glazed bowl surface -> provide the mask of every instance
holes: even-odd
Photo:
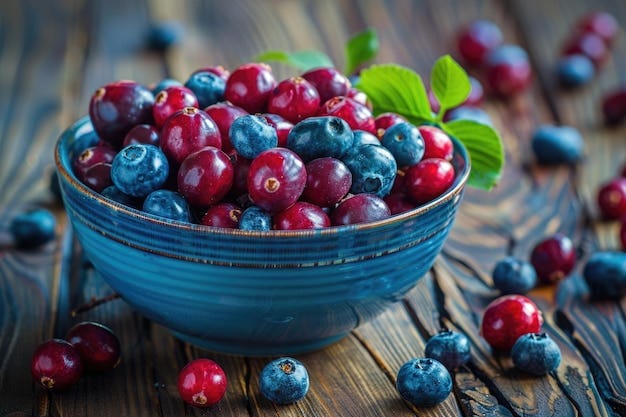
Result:
[[[457,174],[454,184],[446,193],[435,200],[410,211],[376,222],[314,230],[258,232],[217,228],[168,220],[147,214],[104,197],[82,184],[72,172],[72,160],[83,150],[99,141],[88,118],[84,117],[61,134],[55,149],[55,161],[65,208],[72,227],[86,257],[114,290],[135,309],[146,317],[168,328],[180,339],[209,350],[230,354],[261,355],[296,354],[321,348],[343,338],[353,329],[376,316],[391,304],[401,299],[430,269],[441,249],[452,226],[470,169],[468,156],[464,147],[456,140],[453,161]]]

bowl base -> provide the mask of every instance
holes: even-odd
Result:
[[[174,331],[172,331],[173,335],[184,342],[188,343],[209,351],[222,354],[238,356],[273,356],[296,355],[310,352],[324,348],[346,337],[349,333],[336,335],[324,339],[320,339],[308,342],[300,342],[292,344],[272,345],[265,345],[252,341],[248,342],[234,341],[212,341]]]

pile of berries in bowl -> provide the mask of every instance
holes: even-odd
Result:
[[[334,68],[318,68],[278,82],[267,64],[250,63],[229,72],[218,66],[196,70],[184,84],[167,78],[152,89],[133,81],[116,81],[99,88],[90,99],[89,113],[61,134],[54,152],[63,199],[71,223],[87,258],[118,294],[146,317],[171,329],[179,338],[210,350],[236,354],[290,354],[318,349],[341,338],[404,296],[431,267],[452,225],[470,170],[468,153],[459,142],[434,126],[415,126],[400,115],[388,112],[375,117],[366,96],[351,86],[349,79]]]

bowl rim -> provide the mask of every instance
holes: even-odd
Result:
[[[156,226],[169,227],[182,232],[201,232],[222,235],[272,239],[289,238],[301,238],[327,236],[340,233],[366,231],[371,229],[380,228],[411,220],[446,203],[461,193],[468,180],[471,168],[471,158],[465,146],[457,138],[450,136],[454,145],[454,155],[459,155],[463,162],[462,170],[456,176],[452,187],[436,198],[411,210],[376,221],[349,225],[333,226],[315,229],[295,230],[279,230],[259,231],[224,228],[167,219],[149,214],[137,209],[125,205],[101,195],[78,180],[70,167],[65,165],[61,153],[62,146],[71,138],[76,136],[85,126],[89,126],[91,130],[80,134],[95,133],[88,115],[84,115],[60,133],[55,145],[54,158],[55,167],[59,176],[59,181],[64,180],[85,198],[93,201],[111,210]],[[64,157],[69,163],[69,154]],[[61,185],[62,194],[66,192]]]

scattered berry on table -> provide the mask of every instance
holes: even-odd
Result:
[[[409,166],[416,164],[421,160],[424,154],[424,150],[425,146],[424,141],[419,129],[413,124],[406,122],[401,122],[389,127],[381,138],[381,142],[384,147],[391,152],[395,159],[398,166],[402,167]]]
[[[225,94],[225,98],[233,104],[242,108],[252,114],[261,113],[266,109],[268,100],[272,91],[273,91],[277,84],[270,66],[264,63],[248,63],[240,66],[231,73],[226,83]]]
[[[484,311],[481,323],[480,330],[481,335],[494,350],[501,351],[509,351],[520,336],[527,333],[535,333],[539,332],[543,323],[542,315],[540,311],[533,301],[522,295],[504,295],[497,298],[490,303]]]
[[[183,195],[189,204],[198,207],[207,207],[221,201],[231,189],[234,177],[234,168],[228,155],[218,148],[211,146],[206,146],[188,155],[183,161],[178,170],[177,177],[178,192]]]
[[[246,208],[242,213],[239,220],[238,228],[242,230],[255,231],[267,231],[272,229],[272,218],[270,214],[260,207],[253,205]]]
[[[452,379],[449,372],[444,365],[434,359],[428,358],[415,358],[408,361],[402,365],[397,374],[396,387],[402,398],[417,407],[428,407],[441,403],[448,397],[452,390]]]
[[[602,217],[608,220],[617,220],[626,217],[626,177],[618,177],[609,180],[601,185],[597,192],[597,203]]]
[[[154,191],[147,195],[143,203],[142,210],[147,213],[164,218],[188,223],[192,221],[190,210],[187,202],[182,195],[173,191],[165,189],[160,189]]]
[[[337,226],[346,225],[369,222],[385,219],[391,215],[391,211],[383,199],[373,194],[363,193],[351,195],[340,202],[331,213],[330,217],[332,225]]]
[[[483,65],[487,54],[496,47],[502,44],[503,40],[503,35],[499,26],[491,20],[483,19],[478,19],[470,23],[460,31],[457,37],[457,46],[459,53],[466,63],[472,66],[479,66]]]
[[[121,150],[114,158],[111,168],[111,178],[116,187],[122,192],[133,197],[144,197],[153,191],[158,190],[167,180],[169,173],[169,163],[167,158],[161,149],[153,145],[135,144],[137,145],[131,145]]]
[[[158,21],[160,22],[155,22],[150,25],[147,37],[147,46],[151,49],[157,51],[165,51],[180,42],[183,31],[182,25],[175,21]]]
[[[226,80],[215,73],[205,70],[200,70],[191,74],[190,76],[184,84],[184,86],[190,89],[196,96],[200,108],[205,108],[213,104],[224,101],[224,95]]]
[[[535,156],[538,162],[545,165],[570,164],[574,164],[578,162],[583,158],[584,148],[584,142],[583,138],[578,130],[571,126],[558,126],[545,124],[537,127],[533,133],[531,140],[531,145]]]
[[[494,287],[498,289],[502,294],[525,294],[534,288],[537,282],[537,275],[533,266],[527,261],[511,256],[507,256],[497,262],[492,272],[492,276]]]
[[[533,71],[526,51],[518,45],[505,44],[492,49],[487,56],[485,66],[485,75],[489,89],[495,95],[506,98],[519,94],[526,90],[530,86],[533,75]]]
[[[590,32],[576,32],[568,39],[563,47],[562,54],[566,56],[576,54],[585,56],[591,60],[596,68],[601,67],[607,59],[610,51],[608,46],[600,35]]]
[[[190,154],[207,146],[221,148],[221,135],[215,123],[207,113],[195,107],[186,107],[170,115],[164,123],[161,129],[160,147],[171,163],[175,165],[179,165]]]
[[[583,269],[583,276],[589,287],[592,297],[599,299],[618,299],[626,295],[626,252],[616,251],[598,251],[590,256]]]
[[[226,374],[220,365],[210,359],[200,358],[190,362],[179,372],[177,385],[180,397],[185,402],[196,407],[205,408],[216,404],[222,399],[226,392],[228,383]]]
[[[602,38],[609,47],[618,36],[620,28],[618,21],[612,14],[604,11],[594,11],[583,16],[579,21],[577,25],[577,29],[583,32],[589,32],[594,33]]]
[[[53,240],[55,236],[56,220],[52,212],[43,208],[34,208],[19,213],[11,220],[9,228],[12,237],[16,246],[23,249],[34,249]]]
[[[266,364],[259,375],[259,388],[262,395],[271,402],[282,405],[294,403],[304,398],[309,390],[309,376],[306,368],[303,363],[295,359],[287,357],[281,357]]]
[[[580,54],[571,54],[559,58],[556,69],[556,73],[558,80],[563,87],[575,87],[587,84],[592,80],[595,74],[595,68],[593,63],[587,56]]]
[[[41,386],[46,389],[53,390],[61,390],[66,389],[78,382],[83,372],[83,364],[80,356],[76,348],[67,341],[59,339],[52,339],[43,343],[37,347],[33,354],[31,362],[31,373],[34,380]]]
[[[425,356],[437,360],[442,364],[450,371],[458,368],[464,365],[469,361],[471,357],[469,340],[465,334],[451,330],[443,329],[428,339],[425,348]]]
[[[576,250],[570,238],[561,233],[557,233],[547,237],[535,244],[531,251],[530,258],[530,262],[533,266],[540,282],[547,283],[555,283],[565,278],[573,269],[577,260],[577,255]]]
[[[626,120],[626,85],[618,88],[613,89],[606,94],[602,100],[601,107],[605,123],[608,125],[614,125]]]
[[[119,363],[121,359],[121,349],[119,341],[117,337],[110,328],[101,324],[93,322],[82,322],[72,326],[66,335],[65,339],[75,347],[79,354],[86,369],[92,371],[106,371],[115,368]]]
[[[245,158],[251,159],[255,158],[264,151],[277,146],[278,140],[276,129],[269,124],[265,118],[260,115],[256,115],[248,114],[240,117],[233,121],[230,128],[229,133],[231,144],[238,154]]]
[[[528,373],[539,376],[545,375],[557,369],[561,361],[561,352],[557,343],[545,333],[530,333],[520,336],[511,349],[511,358],[516,368]]]

